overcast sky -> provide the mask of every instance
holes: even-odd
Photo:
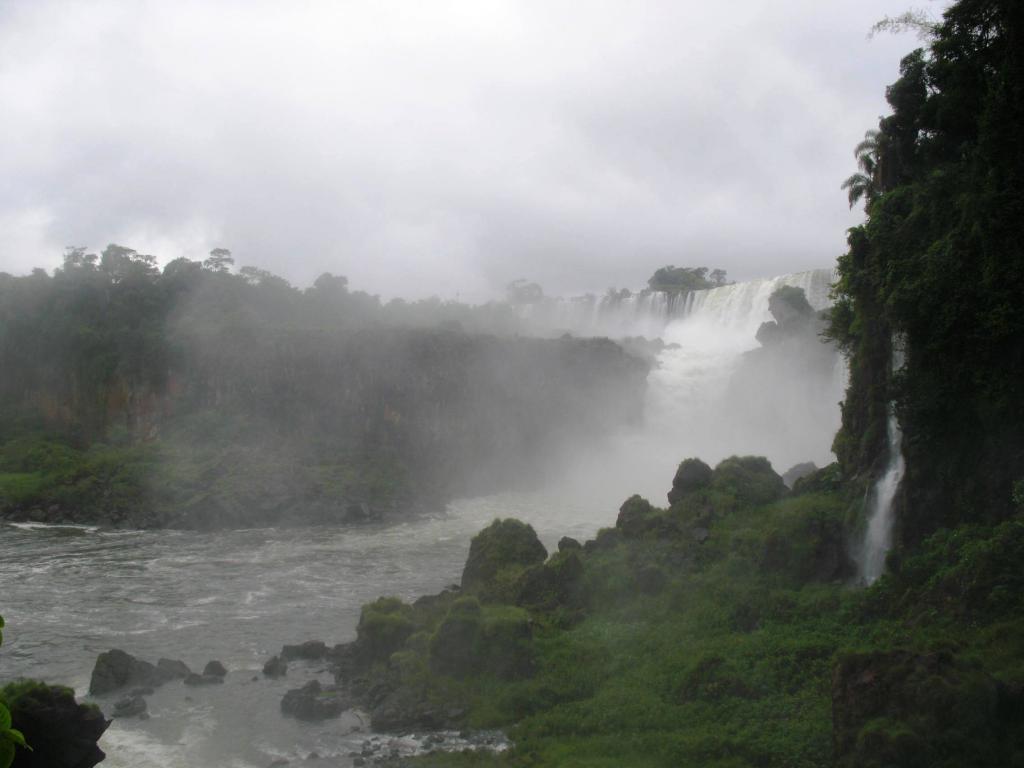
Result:
[[[157,256],[203,258],[212,247],[229,247],[239,262],[269,269],[304,287],[323,270],[348,275],[353,286],[389,296],[486,299],[516,277],[537,280],[551,294],[641,286],[655,268],[668,263],[722,267],[736,280],[832,265],[860,211],[849,211],[839,182],[855,169],[851,149],[886,109],[883,87],[897,77],[899,58],[919,43],[912,35],[865,37],[873,22],[909,8],[892,0],[587,1],[265,2],[242,1],[64,2],[0,0],[0,272],[58,266],[64,246],[120,243]]]

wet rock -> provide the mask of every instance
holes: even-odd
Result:
[[[714,469],[711,484],[716,490],[733,495],[741,502],[752,505],[761,505],[771,503],[785,496],[788,491],[781,477],[773,469],[768,459],[758,456],[732,456],[719,463]]]
[[[355,656],[361,663],[366,664],[387,660],[392,654],[401,649],[405,642],[415,632],[416,626],[412,618],[412,607],[395,597],[384,597],[362,606],[354,649]]]
[[[120,649],[113,649],[99,655],[92,672],[89,689],[91,695],[103,695],[130,686],[140,686],[153,687],[161,684],[165,680],[153,664],[138,659]]]
[[[709,529],[704,527],[696,527],[691,530],[692,537],[697,543],[701,544],[705,543],[708,539],[710,535]]]
[[[16,764],[20,768],[91,768],[104,760],[105,755],[97,743],[110,723],[97,706],[77,704],[71,689],[39,683],[19,684],[8,690],[7,703],[11,713],[13,727],[22,732],[33,751],[19,751]]]
[[[147,704],[144,698],[140,695],[133,695],[118,700],[114,705],[112,713],[112,717],[117,718],[129,718],[136,717],[143,719],[148,718]]]
[[[532,631],[529,615],[524,609],[507,606],[482,606],[476,598],[467,596],[456,600],[430,640],[429,652],[431,668],[435,673],[461,678],[484,672],[506,680],[528,677],[533,671],[531,648]],[[438,727],[425,723],[422,727]]]
[[[558,542],[558,548],[559,552],[563,552],[583,549],[581,544],[578,540],[564,535]]]
[[[469,553],[462,575],[462,589],[478,589],[487,587],[503,569],[514,567],[523,568],[545,562],[547,553],[532,526],[513,519],[496,520],[472,539]]]
[[[345,710],[351,707],[351,701],[345,692],[336,686],[322,686],[318,680],[312,680],[301,688],[287,691],[281,702],[281,712],[301,720],[314,721],[337,717]]]
[[[284,677],[287,673],[287,662],[275,655],[263,665],[263,675],[272,678]]]
[[[696,458],[689,458],[680,463],[672,482],[672,488],[668,494],[668,500],[670,505],[674,504],[685,496],[708,486],[711,482],[713,472],[710,466]]]
[[[286,661],[301,660],[318,660],[322,659],[328,655],[328,649],[323,641],[315,640],[310,640],[297,645],[287,645],[283,646],[280,656],[282,660]]]
[[[621,505],[616,522],[616,529],[620,531],[625,538],[637,538],[646,531],[649,522],[655,511],[652,505],[645,499],[638,495],[633,495]]]
[[[156,665],[157,670],[163,678],[168,680],[175,679],[183,679],[191,674],[191,670],[183,661],[164,658],[160,658]]]
[[[214,660],[206,664],[202,673],[204,677],[217,677],[222,678],[227,675],[227,670],[221,662]]]
[[[191,673],[184,678],[183,684],[194,687],[217,684],[221,684],[225,681],[223,676]]]
[[[551,610],[557,608],[580,608],[584,602],[582,586],[583,564],[577,550],[570,549],[556,553],[547,563],[526,569],[517,580],[514,588],[516,605],[541,610]]]
[[[583,548],[586,553],[596,552],[609,551],[616,548],[622,542],[622,532],[615,528],[606,528],[599,530],[595,538],[586,542]]]

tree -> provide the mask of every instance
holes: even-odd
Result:
[[[235,263],[230,250],[223,248],[215,248],[210,251],[209,257],[203,262],[204,268],[210,271],[218,273],[228,273],[230,269]]]
[[[878,192],[876,181],[876,176],[879,164],[877,157],[879,142],[879,131],[873,129],[866,131],[864,139],[854,148],[854,153],[860,172],[851,175],[842,183],[841,189],[847,190],[849,205],[851,209],[863,198],[867,207],[874,200]]]
[[[517,305],[535,304],[543,300],[544,296],[543,289],[539,284],[520,278],[509,283],[506,287],[506,294],[507,300],[510,304]]]

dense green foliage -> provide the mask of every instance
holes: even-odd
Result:
[[[498,488],[543,472],[552,458],[577,439],[590,439],[639,415],[646,366],[606,340],[526,339],[478,332],[515,329],[515,311],[505,303],[476,307],[436,302],[382,304],[374,297],[348,290],[346,278],[323,275],[305,292],[264,271],[245,267],[232,275],[227,252],[218,252],[203,264],[177,259],[158,271],[152,258],[112,245],[99,257],[72,248],[52,277],[39,270],[26,277],[0,276],[0,461],[0,514],[46,520],[197,527],[279,522],[299,510],[301,522],[333,522],[433,506],[448,495]]]
[[[1024,553],[1024,521],[1019,516],[995,526],[967,525],[937,532],[871,589],[850,588],[847,531],[860,501],[842,491],[812,491],[768,498],[770,465],[735,457],[717,466],[711,478],[677,492],[670,508],[658,508],[635,496],[624,504],[617,523],[581,548],[556,552],[543,565],[508,566],[505,595],[483,592],[467,597],[448,592],[400,608],[411,623],[404,647],[373,669],[374,690],[392,687],[397,699],[460,713],[461,722],[472,727],[510,726],[515,748],[503,755],[433,756],[414,763],[428,765],[610,766],[942,766],[1016,765],[1024,756],[1021,706],[1024,702],[1024,593],[1020,566]],[[490,621],[503,652],[495,654],[483,627]],[[816,480],[826,484],[829,468]]]
[[[915,51],[902,61],[899,79],[886,90],[892,111],[857,149],[864,178],[849,184],[852,203],[856,189],[867,203],[868,222],[850,231],[848,252],[839,261],[840,277],[831,333],[851,354],[851,383],[835,448],[846,474],[870,473],[884,459],[886,402],[894,397],[904,433],[907,462],[901,531],[903,542],[913,543],[938,527],[966,520],[997,520],[1011,513],[1011,488],[1024,474],[1024,305],[1024,148],[1019,137],[1024,114],[1024,6],[1015,0],[960,0],[946,11],[927,49]],[[896,338],[904,354],[903,368],[893,371],[891,340]]]
[[[12,727],[12,720],[10,712],[7,706],[8,691],[6,687],[0,695],[0,768],[8,768],[14,760],[17,748],[27,748],[23,734]],[[0,645],[2,645],[3,638],[2,631],[4,624],[3,617],[0,615]]]
[[[705,267],[677,267],[673,264],[657,269],[648,282],[649,289],[654,291],[677,292],[685,292],[719,287],[727,284],[726,273],[720,269],[710,271]]]

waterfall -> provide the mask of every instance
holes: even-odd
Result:
[[[861,577],[869,585],[878,579],[884,571],[886,557],[892,546],[894,523],[894,501],[905,470],[905,460],[902,453],[902,433],[894,407],[891,402],[888,409],[887,426],[888,460],[885,471],[878,479],[869,492],[868,507],[868,524],[863,545],[861,561]],[[893,371],[898,371],[903,365],[902,343],[897,337],[893,339]]]
[[[613,453],[597,453],[577,471],[581,492],[592,492],[596,503],[612,498],[623,499],[636,492],[662,504],[667,484],[680,460],[696,455],[712,465],[732,454],[766,456],[780,473],[796,463],[812,461],[822,467],[832,461],[831,444],[840,422],[840,407],[847,376],[844,360],[833,347],[814,343],[784,360],[770,360],[752,375],[747,353],[760,347],[755,335],[761,323],[772,319],[767,305],[773,292],[784,284],[801,288],[815,311],[829,307],[833,271],[822,269],[671,296],[663,293],[619,294],[548,302],[529,318],[555,335],[568,330],[577,335],[659,338],[665,343],[648,378],[643,425],[617,442]]]

